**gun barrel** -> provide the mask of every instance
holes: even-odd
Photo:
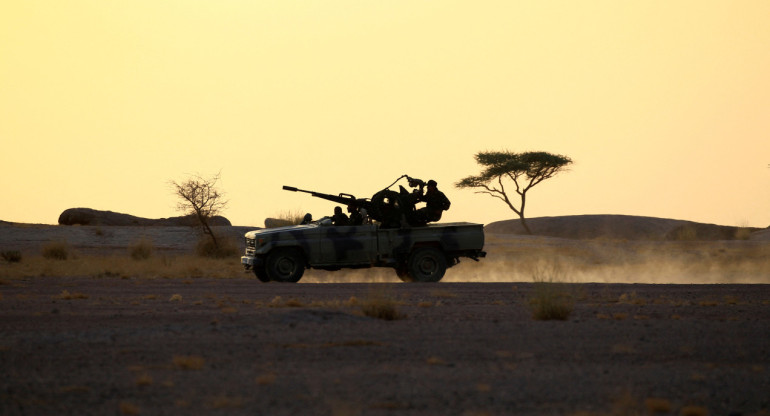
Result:
[[[342,204],[346,204],[355,203],[358,201],[354,196],[350,194],[344,193],[337,195],[326,194],[318,192],[301,189],[295,187],[289,186],[284,185],[281,189],[294,192],[302,192],[311,194],[311,196],[335,202]]]
[[[295,192],[302,192],[306,193],[315,194],[315,192],[307,190],[301,189],[295,187],[289,186],[285,186],[285,185],[281,188],[284,190]]]

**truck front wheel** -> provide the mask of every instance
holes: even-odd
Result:
[[[270,280],[269,276],[268,276],[265,268],[262,264],[261,266],[256,266],[253,270],[254,273],[258,280],[262,282],[269,282]]]
[[[304,273],[305,263],[302,255],[298,250],[288,248],[286,249],[278,249],[270,253],[267,258],[265,266],[265,270],[267,277],[274,281],[281,282],[295,283],[299,281]]]
[[[437,282],[441,280],[445,273],[447,266],[447,261],[442,251],[434,247],[422,247],[413,251],[408,260],[407,267],[408,273],[412,280],[418,282]]]

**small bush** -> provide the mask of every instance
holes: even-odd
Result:
[[[131,403],[125,401],[121,401],[119,404],[119,409],[121,414],[126,415],[139,415],[140,413],[140,408],[135,405]]]
[[[258,376],[255,380],[257,384],[262,385],[270,385],[274,383],[277,377],[275,373],[268,373]]]
[[[47,259],[60,260],[66,260],[70,255],[70,248],[69,244],[65,241],[56,241],[54,242],[50,242],[46,244],[42,247],[42,253],[43,257]]]
[[[695,226],[687,224],[675,230],[674,237],[674,241],[694,241],[698,238],[697,234],[697,230]]]
[[[223,237],[217,238],[218,246],[215,246],[213,240],[208,236],[204,234],[199,240],[196,246],[196,254],[201,257],[218,258],[237,257],[239,254],[239,249],[237,244],[230,238],[221,238]]]
[[[172,360],[174,365],[177,369],[188,370],[198,370],[202,369],[205,363],[205,359],[203,357],[195,355],[183,356],[185,355],[175,355]]]
[[[154,247],[151,241],[147,239],[143,238],[128,246],[130,257],[135,260],[145,260],[151,257],[154,251]]]
[[[149,374],[145,373],[143,373],[136,378],[135,382],[136,386],[142,387],[143,386],[148,386],[152,385],[154,380],[153,379]]]
[[[655,414],[662,413],[666,414],[671,412],[672,406],[669,400],[661,398],[654,398],[652,397],[645,400],[645,406],[649,414]]]
[[[286,210],[276,214],[272,219],[269,227],[266,221],[266,227],[269,228],[280,226],[284,226],[299,225],[303,220],[305,215],[306,214],[299,210]]]
[[[574,306],[574,298],[563,278],[562,272],[558,266],[553,265],[549,267],[538,267],[533,273],[533,295],[530,301],[530,305],[534,319],[539,320],[567,320],[572,311]]]
[[[9,263],[17,263],[21,262],[22,259],[22,255],[20,251],[16,250],[9,250],[7,251],[3,251],[0,255],[2,259]]]
[[[77,299],[88,299],[89,297],[90,296],[79,292],[72,292],[72,293],[66,290],[64,290],[58,295],[54,296],[54,299],[70,300]]]
[[[749,240],[753,231],[749,228],[745,227],[738,227],[740,228],[736,228],[735,232],[734,237],[737,240]]]
[[[387,292],[383,290],[373,291],[361,302],[361,308],[363,315],[371,317],[386,320],[396,320],[405,318],[405,315],[399,313],[397,307],[398,303],[396,299]]]
[[[709,414],[708,409],[704,407],[700,406],[689,405],[683,407],[680,411],[680,416],[708,416]]]

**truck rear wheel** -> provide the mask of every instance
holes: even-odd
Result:
[[[304,259],[300,252],[295,249],[287,248],[285,249],[279,249],[275,250],[268,255],[265,266],[266,275],[271,280],[281,282],[295,283],[300,280],[304,272],[305,264]]]
[[[441,280],[444,275],[447,268],[447,261],[442,251],[434,247],[422,247],[413,251],[409,258],[407,265],[408,274],[412,281],[419,282],[437,282]]]
[[[396,273],[399,279],[404,282],[411,282],[412,278],[410,277],[408,269],[407,264],[406,262],[400,262],[395,268]]]

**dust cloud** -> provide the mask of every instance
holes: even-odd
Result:
[[[536,280],[549,280],[576,283],[722,284],[736,283],[751,284],[770,284],[770,244],[765,241],[644,241],[609,240],[577,240],[534,236],[488,235],[485,249],[487,256],[478,262],[463,258],[461,263],[447,270],[442,282],[532,282]],[[303,283],[399,282],[394,271],[389,267],[331,272],[309,270],[302,279]]]

